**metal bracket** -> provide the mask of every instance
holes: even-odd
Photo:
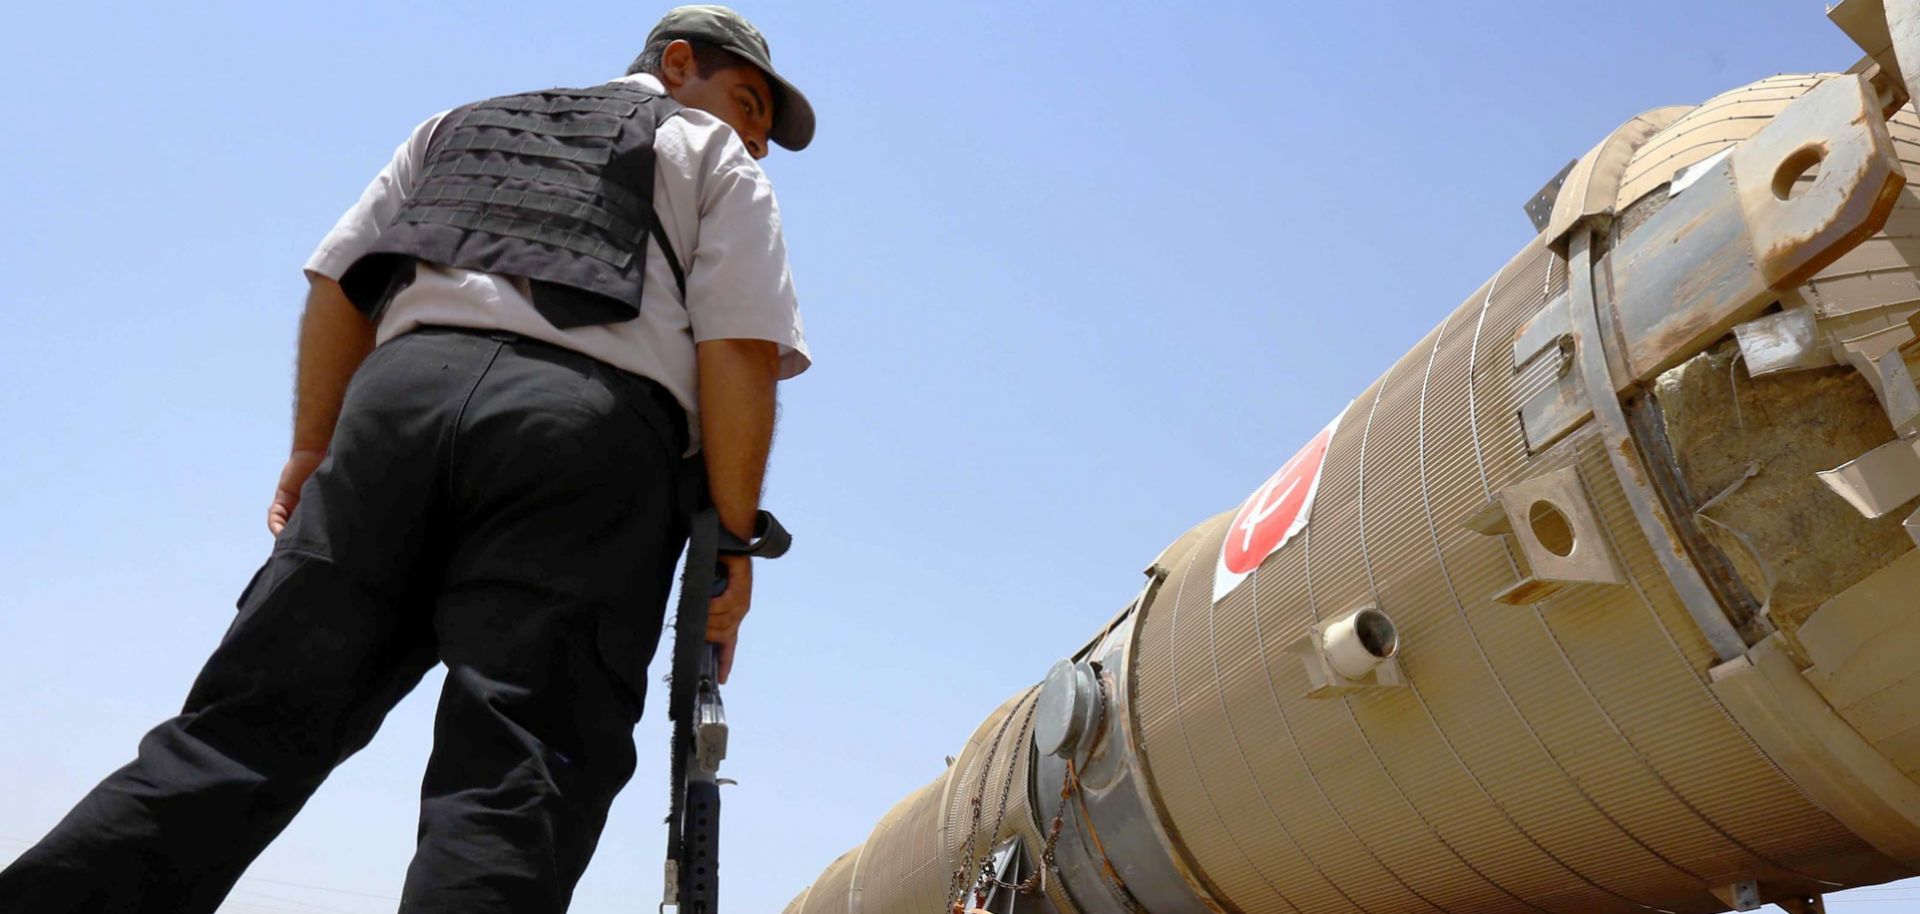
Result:
[[[1711,891],[1714,896],[1735,911],[1743,912],[1759,910],[1762,905],[1758,883],[1753,880],[1742,880],[1729,885],[1712,887]]]
[[[1626,239],[1610,256],[1615,305],[1628,371],[1612,380],[1622,389],[1648,381],[1757,313],[1883,226],[1906,180],[1872,87],[1858,75],[1830,78],[1799,98]]]
[[[1562,187],[1579,160],[1573,158],[1524,205],[1525,211],[1537,232],[1544,231],[1550,222],[1554,206]]]
[[[1881,446],[1832,470],[1820,471],[1816,474],[1825,484],[1856,508],[1864,517],[1877,519],[1920,495],[1920,438],[1902,438]]]
[[[1743,880],[1727,885],[1713,887],[1711,891],[1714,896],[1733,910],[1743,912],[1760,910],[1764,904],[1775,904],[1790,914],[1825,914],[1824,900],[1821,894],[1781,890],[1778,886],[1766,885],[1753,880]]]
[[[1530,397],[1521,406],[1519,416],[1529,452],[1537,454],[1559,440],[1591,416],[1591,408],[1578,375],[1574,371],[1573,333],[1567,309],[1569,298],[1564,292],[1551,300],[1525,324],[1515,338],[1513,349],[1513,368],[1518,373],[1540,358],[1555,359],[1555,375],[1552,383]]]
[[[1905,436],[1920,432],[1920,391],[1905,363],[1902,348],[1914,341],[1915,335],[1912,327],[1903,323],[1839,342],[1837,348],[1849,364],[1861,373],[1872,387],[1896,433]]]
[[[1575,467],[1566,467],[1502,488],[1496,497],[1465,523],[1468,529],[1490,536],[1512,536],[1521,548],[1529,574],[1492,596],[1495,601],[1518,605],[1540,603],[1574,583],[1619,584],[1625,582]]]
[[[1820,332],[1814,307],[1800,306],[1752,320],[1735,326],[1734,331],[1748,375],[1755,377],[1782,372],[1822,367],[1836,364],[1828,348],[1820,344]]]
[[[1908,101],[1908,94],[1894,50],[1887,12],[1881,0],[1842,0],[1828,10],[1828,18],[1860,47],[1868,56],[1848,71],[1861,73],[1875,88],[1882,102],[1882,117],[1889,117]]]

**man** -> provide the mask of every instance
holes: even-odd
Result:
[[[775,384],[809,365],[771,187],[756,163],[770,141],[798,151],[811,141],[815,118],[805,97],[774,72],[764,38],[740,15],[719,6],[675,8],[656,26],[628,76],[602,86],[505,96],[456,109],[422,123],[308,261],[311,288],[300,330],[294,444],[267,516],[275,549],[239,599],[239,615],[192,687],[182,713],[146,735],[136,760],[101,783],[44,839],[0,875],[0,912],[210,912],[337,764],[368,743],[385,714],[438,661],[448,667],[424,783],[418,847],[405,881],[403,912],[563,912],[597,841],[609,804],[635,767],[632,739],[687,518],[677,495],[696,451],[722,524],[750,537],[774,420]],[[731,557],[728,589],[712,601],[708,638],[722,646],[724,681],[752,588],[750,560]]]

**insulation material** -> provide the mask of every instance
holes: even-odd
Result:
[[[1715,522],[1701,528],[1733,562],[1749,591],[1763,597],[1771,586],[1770,615],[1777,626],[1791,632],[1826,600],[1861,580],[1914,547],[1901,526],[1902,513],[1869,521],[1815,476],[1893,439],[1893,432],[1869,384],[1852,367],[1827,367],[1751,378],[1737,362],[1740,350],[1730,339],[1661,376],[1655,386],[1674,456],[1697,505],[1725,492],[1705,514]]]

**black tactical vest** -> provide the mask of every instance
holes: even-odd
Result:
[[[481,101],[450,112],[434,131],[423,172],[411,194],[371,248],[342,274],[341,286],[357,308],[372,317],[413,279],[416,261],[528,279],[536,308],[560,329],[632,320],[640,307],[648,235],[657,240],[684,295],[685,277],[652,206],[655,165],[653,142],[658,124],[682,110],[676,102],[637,87],[614,83],[593,88],[548,90]]]

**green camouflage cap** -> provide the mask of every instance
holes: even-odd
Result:
[[[770,140],[790,150],[799,151],[811,143],[815,130],[815,114],[805,95],[775,71],[766,39],[745,17],[724,5],[684,5],[669,11],[648,35],[646,46],[650,47],[658,41],[681,39],[705,42],[719,47],[754,65],[765,74],[775,91],[773,119]]]

